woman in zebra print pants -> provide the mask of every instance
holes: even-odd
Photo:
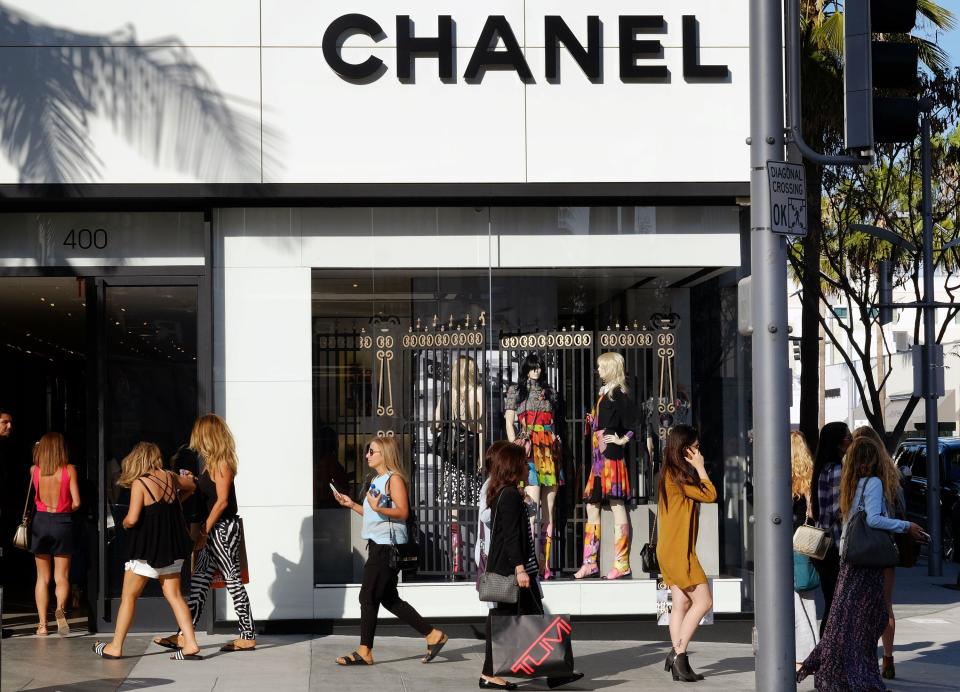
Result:
[[[220,648],[226,652],[254,650],[256,643],[256,635],[247,592],[241,580],[240,545],[242,538],[242,525],[239,518],[234,482],[238,467],[233,436],[223,419],[213,414],[208,414],[197,419],[191,434],[190,447],[195,450],[202,461],[202,473],[196,480],[197,491],[205,506],[207,517],[195,546],[198,553],[191,579],[189,605],[195,627],[202,613],[215,568],[221,571],[237,614],[240,637]],[[178,635],[155,639],[156,643],[169,648],[176,648]]]

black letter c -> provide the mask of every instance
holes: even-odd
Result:
[[[340,54],[340,40],[344,35],[365,34],[371,37],[375,42],[379,42],[385,38],[385,34],[379,24],[370,17],[360,14],[348,14],[335,19],[328,27],[324,34],[322,41],[322,48],[325,59],[332,69],[345,79],[373,81],[383,73],[383,61],[373,56],[368,57],[365,61],[359,64],[347,63]]]

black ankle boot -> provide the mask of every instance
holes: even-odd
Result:
[[[675,650],[671,647],[669,651],[665,660],[664,670],[669,671],[672,669],[676,654]]]
[[[692,671],[690,667],[687,656],[684,652],[683,654],[677,654],[672,665],[672,676],[674,681],[694,682],[698,680],[697,674]]]

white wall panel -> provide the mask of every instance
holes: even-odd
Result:
[[[71,72],[52,71],[55,61],[47,48],[0,48],[0,62],[18,70],[36,69],[34,62],[47,66],[49,74],[39,74],[36,81],[20,84],[20,89],[5,96],[23,101],[23,117],[35,121],[14,134],[20,140],[6,144],[20,153],[0,170],[8,174],[0,183],[39,182],[169,183],[212,182],[259,182],[262,161],[258,48],[191,48],[181,64],[194,66],[181,72],[170,69],[170,51],[162,48],[117,48],[105,54],[94,48],[75,48],[76,60],[102,77],[88,81]],[[73,126],[68,135],[51,128],[54,116],[36,106],[57,94],[57,108]],[[114,70],[144,75],[144,80],[132,79],[130,89],[117,89],[109,99]],[[267,157],[281,157],[281,138],[270,138]],[[223,118],[210,116],[222,105]],[[211,88],[220,96],[208,99]],[[89,65],[104,66],[99,73]]]
[[[24,14],[37,24],[24,26],[22,33],[13,32],[15,40],[4,45],[61,45],[64,35],[55,36],[46,26],[80,35],[72,37],[84,44],[84,34],[100,39],[108,36],[113,44],[130,45],[244,46],[259,46],[259,0],[86,0],[81,1],[59,0],[15,0],[2,3],[11,11]]]
[[[312,505],[276,507],[249,507],[240,502],[239,514],[243,518],[250,578],[247,588],[254,620],[309,619],[313,611],[314,591],[313,586]],[[218,605],[225,597],[226,609],[218,608],[218,618],[233,620],[237,619],[230,598],[218,592]],[[281,465],[275,463],[277,482],[297,482],[284,473]],[[238,492],[243,483],[243,471],[237,480]]]
[[[381,268],[431,268],[446,267],[486,269],[497,255],[499,242],[498,237],[478,236],[417,236],[367,237],[336,236],[303,238],[303,261],[306,266],[340,268],[376,267]]]
[[[285,507],[297,505],[313,506],[313,482],[312,382],[308,380],[294,382],[225,382],[225,407],[221,410],[234,434],[239,462],[239,472],[236,489],[239,504],[252,507]]]
[[[0,59],[11,69],[37,73],[19,95],[27,103],[42,103],[43,85],[78,82],[83,93],[69,106],[89,146],[36,153],[30,167],[19,153],[0,163],[0,183],[37,182],[184,183],[196,182],[361,183],[684,182],[746,181],[748,172],[746,138],[748,105],[746,1],[719,3],[702,0],[618,2],[603,8],[605,54],[603,84],[589,84],[566,51],[562,51],[562,82],[548,85],[544,78],[543,16],[557,13],[582,35],[589,9],[571,0],[497,0],[484,4],[431,2],[404,9],[384,0],[317,2],[306,0],[262,0],[229,0],[152,2],[35,0],[28,5],[35,22],[61,27],[66,33],[34,28],[9,41],[33,48],[0,49]],[[623,84],[618,76],[618,14],[663,14],[669,27],[660,37],[671,74],[670,83]],[[449,12],[457,23],[458,48],[453,84],[439,82],[436,59],[418,59],[416,83],[401,84],[396,77],[395,15],[410,11],[423,35],[436,33],[436,15]],[[319,48],[325,28],[338,14],[367,13],[381,23],[389,38],[372,48],[370,39],[359,35],[347,41],[344,56],[357,63],[373,53],[385,60],[386,73],[371,84],[343,81],[326,63]],[[513,72],[489,71],[480,84],[466,84],[462,76],[487,15],[506,15],[525,51],[535,82],[525,86]],[[188,89],[168,76],[186,75],[198,69],[210,77],[201,86],[225,97],[228,117],[243,131],[225,145],[214,134],[232,127],[222,123],[192,139],[182,134],[195,122],[183,109]],[[132,77],[133,85],[85,82],[91,54],[75,48],[76,60],[58,60],[47,46],[95,44],[124,24],[130,30],[109,40],[132,45],[107,54],[108,61]],[[695,13],[700,23],[700,62],[729,64],[730,83],[686,83],[681,72],[681,16]],[[103,93],[140,94],[144,89],[157,91],[149,103],[164,107],[158,121],[151,121],[149,106],[115,117]],[[155,55],[186,68],[167,71],[167,89],[157,90],[157,71],[139,71],[137,57]],[[38,138],[39,131],[7,147],[13,151]],[[27,122],[44,122],[42,113],[26,109]],[[179,49],[145,47],[156,40]],[[125,129],[144,126],[131,140]]]
[[[542,582],[545,609],[549,612],[574,615],[648,615],[656,613],[656,596],[657,580],[635,578],[609,582],[598,580]],[[427,619],[434,617],[483,617],[488,610],[477,600],[475,586],[471,583],[412,583],[399,586],[400,597],[412,604]],[[358,599],[360,584],[320,586],[314,590],[314,617],[318,619],[359,619],[360,613]],[[737,578],[713,579],[714,613],[740,613],[742,609],[742,581]],[[394,619],[391,613],[381,610],[380,619]]]
[[[219,227],[222,232],[221,253],[215,255],[215,262],[218,266],[235,267],[301,267],[300,235],[292,229],[291,220],[294,212],[289,208],[243,208],[220,210]]]
[[[587,15],[599,16],[602,23],[603,46],[617,47],[619,39],[619,15],[663,15],[667,25],[667,31],[663,34],[637,36],[642,39],[660,40],[665,46],[681,46],[683,15],[695,15],[699,23],[700,44],[711,46],[748,46],[748,4],[746,0],[671,0],[667,2],[652,0],[629,3],[606,3],[596,6],[585,4],[580,0],[525,0],[527,46],[544,46],[544,17],[548,15],[560,15],[580,41],[586,46]]]
[[[666,64],[671,74],[669,83],[622,83],[616,73],[619,58],[616,49],[604,49],[604,59],[607,72],[604,85],[591,84],[568,55],[561,62],[562,89],[543,80],[543,52],[528,50],[529,63],[539,82],[526,88],[528,178],[529,182],[594,181],[681,181],[708,182],[744,180],[749,167],[749,150],[744,141],[749,134],[748,109],[749,93],[747,49],[710,49],[702,52],[704,62],[728,64],[731,74],[731,83],[684,83],[681,52],[679,48],[665,49],[665,60],[649,64]]]
[[[488,15],[505,15],[518,39],[522,44],[524,24],[522,0],[487,0],[481,3],[451,2],[447,0],[419,0],[415,3],[399,4],[392,0],[277,0],[262,0],[263,12],[263,40],[265,46],[320,46],[325,30],[333,20],[345,14],[358,13],[372,18],[383,28],[386,38],[376,45],[380,47],[396,47],[396,15],[408,14],[416,24],[416,36],[432,37],[437,35],[437,17],[444,14],[452,16],[456,26],[456,45],[473,48]],[[371,45],[372,41],[366,37],[356,37],[347,41],[346,46]],[[393,56],[388,60],[393,68]]]
[[[740,266],[739,237],[734,234],[705,233],[676,235],[664,234],[649,235],[565,236],[554,242],[548,242],[548,237],[520,235],[500,237],[500,267],[516,267],[527,266],[529,262],[525,254],[531,246],[539,247],[538,260],[542,266],[567,267],[594,267],[609,266],[632,267],[676,267]]]
[[[312,376],[311,347],[311,277],[309,268],[226,268],[224,272],[224,319],[225,367],[221,375],[226,382],[257,382],[310,381]],[[275,405],[268,401],[257,401],[255,405]]]
[[[264,166],[265,182],[447,182],[524,182],[524,86],[513,73],[490,72],[480,85],[440,83],[433,63],[419,65],[416,85],[402,84],[389,73],[372,84],[358,85],[343,80],[328,67],[319,48],[269,48],[263,50],[263,66],[265,117],[288,139],[288,153],[282,164]],[[344,55],[350,62],[361,62],[370,53],[364,49],[344,49]],[[461,71],[469,59],[469,52],[462,49],[457,53]]]

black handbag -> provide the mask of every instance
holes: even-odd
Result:
[[[869,526],[864,505],[865,484],[863,484],[860,493],[859,503],[846,527],[842,543],[841,557],[844,562],[857,567],[883,568],[896,566],[900,559],[898,549],[891,532],[881,529],[875,529]]]
[[[405,575],[415,574],[418,569],[419,559],[419,547],[416,540],[417,530],[412,507],[408,511],[408,519],[406,523],[407,531],[407,541],[403,543],[397,543],[394,528],[394,523],[392,519],[389,521],[390,539],[391,548],[388,560],[389,567]]]
[[[658,513],[654,522],[651,541],[646,542],[640,551],[641,565],[642,571],[649,573],[660,573],[660,569],[656,553],[658,537],[657,536],[657,527]]]

